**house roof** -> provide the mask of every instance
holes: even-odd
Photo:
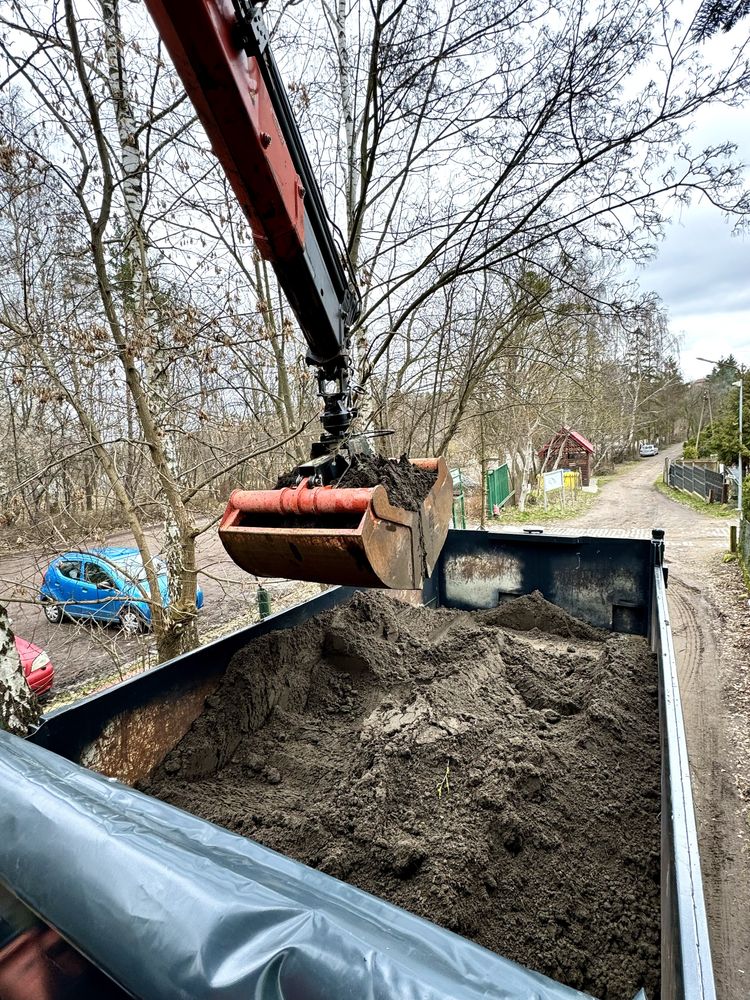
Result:
[[[594,451],[594,445],[580,433],[573,429],[562,427],[547,443],[540,448],[538,454],[543,454],[556,442],[558,442],[561,436],[570,438],[592,455]]]

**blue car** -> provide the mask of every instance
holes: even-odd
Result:
[[[45,573],[41,590],[44,614],[50,623],[60,623],[65,616],[92,619],[104,622],[119,622],[125,632],[134,634],[151,625],[148,583],[144,566],[139,552],[136,548],[117,548],[111,547],[84,552],[69,552],[54,559]],[[162,602],[168,604],[167,565],[157,556],[154,561],[157,570]],[[199,610],[203,605],[203,592],[198,588],[195,602]]]

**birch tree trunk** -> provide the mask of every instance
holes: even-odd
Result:
[[[351,59],[346,30],[347,0],[337,0],[334,17],[334,32],[337,52],[342,114],[345,139],[346,172],[345,191],[347,222],[347,231],[351,239],[355,223],[355,213],[359,196],[359,183],[358,162],[355,149],[355,130],[354,99],[351,72]]]
[[[123,242],[123,252],[130,285],[125,300],[130,302],[130,317],[133,327],[130,339],[131,349],[140,347],[145,367],[142,390],[149,397],[143,401],[149,411],[154,439],[149,440],[150,446],[158,445],[161,460],[164,525],[164,555],[168,570],[169,605],[162,613],[163,633],[157,637],[161,659],[167,659],[198,645],[197,623],[194,615],[196,590],[194,525],[175,487],[180,478],[175,434],[170,425],[170,406],[169,359],[161,348],[158,311],[155,304],[147,251],[147,235],[143,227],[144,206],[143,180],[146,167],[138,143],[138,128],[128,89],[124,63],[124,47],[119,21],[119,0],[101,0],[105,49],[107,57],[109,89],[115,112],[121,155],[122,190],[127,216],[127,228]],[[152,600],[160,602],[158,587],[152,593]]]
[[[364,139],[359,135],[355,115],[355,90],[352,73],[352,58],[346,28],[348,0],[335,0],[335,5],[331,7],[324,4],[335,42],[345,149],[345,175],[344,186],[347,244],[353,268],[357,270],[363,219],[360,202],[362,194],[361,172],[362,150],[357,148]],[[350,347],[351,368],[355,385],[355,397],[361,428],[368,428],[375,421],[372,394],[356,390],[366,382],[365,367],[370,345],[365,324],[359,324],[354,331]]]
[[[0,728],[20,736],[26,736],[30,728],[38,722],[40,715],[38,704],[25,679],[6,608],[0,603]]]

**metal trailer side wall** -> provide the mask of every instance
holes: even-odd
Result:
[[[659,661],[662,767],[662,997],[715,1000],[690,786],[662,566],[663,546],[659,536],[652,541],[583,537],[571,538],[451,531],[437,570],[422,596],[426,603],[469,608],[495,606],[499,601],[536,590],[571,613],[597,625],[623,632],[649,635]],[[349,597],[351,591],[342,587],[218,641],[50,717],[31,740],[93,770],[131,782],[149,771],[183,735],[201,710],[206,695],[217,686],[233,652],[257,636],[293,626]],[[214,865],[220,845],[212,840],[216,828],[190,817],[190,828],[211,830],[202,864]],[[470,951],[457,951],[454,934],[448,951],[458,962],[454,969],[471,966],[474,946],[459,939]],[[0,857],[0,878],[23,898],[17,868],[10,879],[5,862]],[[304,878],[314,891],[317,873]],[[0,765],[8,764],[7,754],[0,752]],[[487,995],[515,996],[497,990]],[[157,812],[171,807],[154,803]],[[25,818],[16,816],[21,829]]]
[[[575,537],[463,531],[452,532],[442,554],[438,579],[439,605],[464,609],[491,608],[503,601],[538,590],[548,600],[572,614],[594,625],[617,632],[648,635],[651,616],[652,567],[657,556],[652,542],[645,540],[617,539],[580,536]]]
[[[659,661],[659,696],[662,761],[661,790],[661,908],[662,914],[661,937],[662,996],[671,998],[694,997],[711,1000],[716,998],[690,778],[688,756],[664,574],[658,565],[654,570],[654,577],[651,643]]]

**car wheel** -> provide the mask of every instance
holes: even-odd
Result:
[[[136,635],[141,632],[144,626],[144,621],[142,616],[133,607],[126,607],[120,612],[119,620],[122,630],[128,635]]]
[[[48,603],[44,603],[43,608],[45,616],[50,623],[54,624],[58,624],[62,622],[64,615],[62,607],[58,604]]]

